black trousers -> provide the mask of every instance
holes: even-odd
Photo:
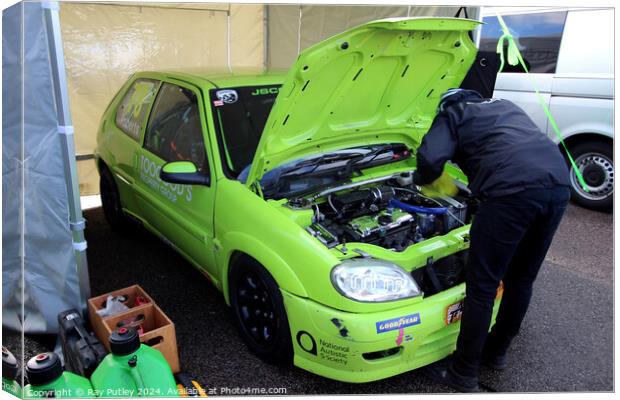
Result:
[[[471,241],[469,259],[466,269],[466,292],[460,330],[452,367],[456,373],[468,377],[477,377],[483,351],[503,355],[518,332],[529,305],[533,285],[567,205],[570,195],[568,187],[558,187],[551,189],[530,189],[508,196],[489,199],[482,202],[474,219],[470,232]],[[504,282],[504,293],[495,324],[487,339],[487,333],[492,317],[493,303],[500,280]]]

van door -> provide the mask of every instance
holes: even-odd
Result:
[[[555,11],[508,15],[501,15],[513,35],[536,86],[548,105],[551,97],[553,79],[556,69],[567,11]],[[506,62],[503,71],[499,74],[495,86],[494,97],[510,100],[522,108],[533,120],[542,132],[547,132],[547,117],[539,103],[533,84],[520,65],[511,66]],[[496,16],[487,16],[483,20],[486,24],[482,29],[480,42],[480,51],[495,51],[498,40],[503,33]]]
[[[160,170],[166,162],[177,161],[190,161],[194,163],[201,174],[210,175],[209,150],[204,105],[198,91],[191,86],[183,83],[170,81],[162,84],[150,114],[138,160],[137,196],[140,201],[139,207],[149,227],[161,236],[204,272],[214,275],[213,248],[213,211],[215,195],[215,180],[211,180],[210,186],[173,184],[162,181],[159,177]]]
[[[568,15],[552,90],[551,109],[563,134],[567,136],[578,133],[599,134],[613,138],[613,113],[614,107],[613,32],[614,16],[612,8],[605,10],[571,10]]]
[[[607,211],[612,209],[615,174],[613,156],[614,114],[614,9],[585,10],[569,10],[565,26],[557,69],[554,79],[550,108],[564,137],[569,138],[576,135],[582,139],[567,141],[569,150],[584,178],[587,188],[586,192],[578,182],[575,172],[571,169],[571,179],[573,198],[577,203],[586,207]],[[555,142],[559,141],[550,130],[549,134]]]

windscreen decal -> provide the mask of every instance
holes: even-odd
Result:
[[[239,97],[237,91],[235,90],[230,89],[227,89],[223,90],[218,90],[216,93],[217,98],[224,103],[229,104],[231,104],[237,102]]]
[[[258,88],[251,92],[250,94],[253,96],[265,95],[272,94],[278,94],[280,90],[280,89],[279,85],[278,87]]]

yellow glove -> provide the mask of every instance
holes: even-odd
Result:
[[[450,197],[455,196],[458,192],[458,188],[454,183],[452,178],[444,171],[441,176],[431,183],[427,185],[422,186],[421,193],[428,197],[435,198],[448,196]]]

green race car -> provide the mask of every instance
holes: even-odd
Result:
[[[222,291],[249,349],[268,362],[287,362],[322,376],[348,382],[365,382],[381,379],[423,366],[449,355],[455,347],[465,289],[463,268],[467,258],[469,224],[476,208],[467,190],[465,177],[455,165],[445,167],[461,189],[457,196],[429,199],[411,181],[416,166],[415,151],[432,122],[440,95],[448,88],[458,87],[474,60],[477,51],[468,34],[479,22],[461,19],[412,18],[373,21],[318,43],[302,53],[286,76],[214,74],[199,72],[143,72],[133,75],[114,98],[102,118],[96,154],[104,213],[112,228],[125,229],[128,216],[140,222],[185,257]],[[499,289],[495,312],[502,294]]]

